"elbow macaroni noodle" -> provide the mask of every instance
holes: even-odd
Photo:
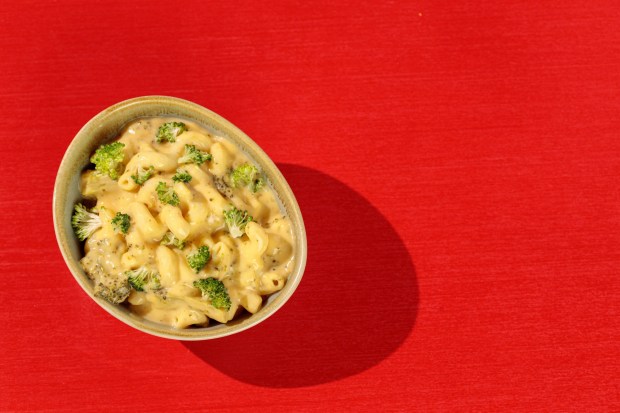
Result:
[[[123,129],[117,141],[124,144],[124,170],[116,181],[93,170],[84,171],[81,180],[81,191],[84,199],[94,205],[93,211],[99,214],[103,225],[85,241],[85,254],[81,261],[84,270],[96,284],[105,276],[122,278],[128,271],[145,268],[158,274],[158,290],[140,290],[132,289],[125,303],[134,313],[150,320],[179,328],[208,325],[209,320],[226,323],[245,311],[255,313],[261,308],[265,296],[281,289],[292,271],[294,255],[291,225],[269,184],[256,192],[245,186],[222,189],[221,185],[233,168],[250,161],[242,151],[224,137],[216,136],[198,124],[186,120],[165,118],[138,119]],[[193,284],[196,280],[212,277],[222,282],[230,296],[231,308],[215,308]],[[233,238],[225,223],[224,212],[234,207],[246,211],[253,217],[240,237]],[[157,142],[155,138],[160,125],[172,121],[185,123],[187,130],[178,135],[175,142]],[[185,149],[185,145],[194,145],[198,150],[210,153],[213,159],[200,164],[178,162]],[[211,258],[204,267],[197,272],[189,266],[187,257],[201,246],[209,246]],[[179,197],[175,205],[159,201],[157,186],[162,181]],[[130,227],[126,234],[116,232],[110,220],[118,213],[130,215]],[[151,175],[141,186],[132,177],[140,168],[151,171]],[[190,182],[175,182],[172,178],[179,169],[191,175]],[[183,248],[161,240],[171,236],[184,244]]]

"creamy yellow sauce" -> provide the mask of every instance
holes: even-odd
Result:
[[[264,297],[282,288],[291,273],[295,251],[291,226],[269,184],[256,192],[247,187],[232,187],[226,184],[227,178],[233,169],[242,164],[252,162],[237,146],[227,139],[216,135],[194,122],[173,118],[147,118],[137,120],[123,128],[117,140],[124,144],[124,171],[116,181],[94,170],[86,170],[81,176],[81,193],[101,218],[102,226],[86,240],[81,265],[97,286],[103,280],[124,283],[128,271],[144,267],[158,274],[161,289],[157,291],[131,291],[126,301],[131,311],[149,320],[180,328],[196,325],[205,326],[211,319],[225,324],[245,310],[253,314],[261,308]],[[222,281],[230,296],[231,305],[229,310],[214,307],[193,284],[196,280],[212,277]],[[224,214],[231,206],[248,212],[254,218],[247,225],[242,236],[234,239],[225,223]],[[188,130],[177,136],[176,142],[156,142],[155,137],[160,126],[171,121],[183,122]],[[212,155],[212,159],[200,165],[177,163],[185,150],[185,145],[191,145]],[[201,246],[208,246],[212,257],[204,268],[197,273],[188,265],[187,256]],[[175,191],[180,201],[178,206],[167,205],[158,198],[156,186],[163,181]],[[117,212],[130,215],[130,224],[127,234],[120,233],[111,222]],[[140,186],[132,179],[139,167],[146,168],[153,166],[154,174]],[[185,249],[162,245],[162,239],[167,232],[185,241]],[[171,177],[181,168],[193,177],[189,183],[174,182]]]

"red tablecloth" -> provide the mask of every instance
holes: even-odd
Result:
[[[617,1],[567,2],[512,1],[294,2],[5,2],[0,10],[0,166],[1,170],[0,407],[1,411],[220,411],[224,412],[329,411],[619,411],[620,191],[617,183],[620,164],[620,5]],[[52,187],[60,160],[71,139],[88,119],[114,102],[151,93],[187,98],[222,114],[254,138],[279,165],[298,196],[308,230],[309,258],[306,274],[295,296],[279,313],[253,330],[220,340],[190,344],[151,337],[116,321],[87,297],[69,273],[56,246],[51,217]]]

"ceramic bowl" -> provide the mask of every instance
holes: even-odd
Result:
[[[219,115],[197,104],[177,98],[162,96],[146,96],[123,101],[106,109],[91,119],[77,134],[69,146],[61,162],[55,182],[53,198],[53,215],[56,237],[60,250],[69,269],[77,282],[94,301],[114,317],[136,329],[160,337],[181,340],[207,340],[234,334],[255,326],[279,310],[294,293],[302,278],[306,262],[307,250],[306,234],[300,209],[293,193],[285,179],[268,155],[252,140],[238,128]],[[197,122],[236,143],[262,170],[270,182],[291,221],[294,234],[296,255],[292,273],[282,290],[271,295],[256,314],[243,316],[228,323],[199,328],[178,329],[146,320],[134,314],[125,306],[111,304],[93,295],[93,283],[81,268],[79,261],[83,254],[82,246],[75,236],[71,226],[71,218],[74,204],[81,200],[79,185],[80,174],[89,164],[90,156],[98,146],[114,139],[125,124],[139,117],[176,116]]]

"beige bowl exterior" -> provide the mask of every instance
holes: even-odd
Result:
[[[145,96],[124,101],[107,108],[89,121],[77,134],[69,146],[61,162],[55,183],[53,198],[53,219],[57,241],[66,264],[78,283],[93,300],[114,317],[139,330],[160,337],[181,340],[204,340],[222,337],[240,332],[258,324],[276,312],[292,295],[301,281],[305,267],[307,255],[307,245],[306,234],[300,209],[292,191],[282,174],[264,151],[236,126],[217,114],[197,104],[178,98],[163,96]],[[80,200],[79,183],[80,174],[88,165],[90,156],[98,146],[115,138],[124,125],[138,117],[176,116],[188,119],[209,127],[237,144],[263,170],[291,220],[294,234],[296,255],[292,274],[282,290],[270,296],[263,308],[255,314],[231,322],[202,328],[178,329],[146,320],[132,313],[124,306],[114,305],[94,296],[92,282],[81,268],[79,260],[83,255],[81,244],[76,238],[71,227],[71,218],[74,204]]]

